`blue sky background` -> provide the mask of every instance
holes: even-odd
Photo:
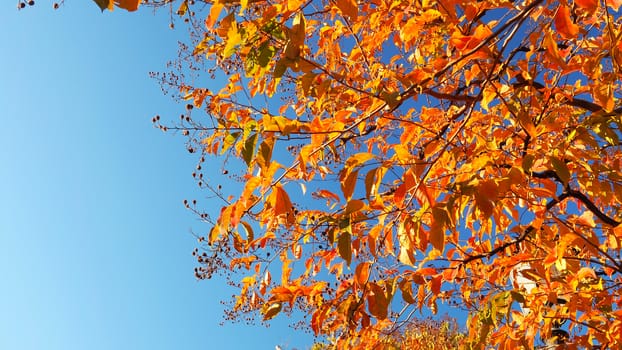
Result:
[[[164,71],[166,62],[176,56],[178,42],[187,34],[183,29],[169,30],[168,11],[153,14],[149,9],[130,14],[122,10],[102,14],[92,1],[70,0],[58,11],[52,10],[52,2],[39,0],[36,5],[17,12],[16,1],[0,1],[0,257],[0,349],[225,349],[273,349],[278,343],[285,349],[309,347],[314,339],[287,326],[287,320],[278,320],[269,328],[231,323],[221,327],[222,309],[219,301],[233,294],[218,281],[197,282],[192,274],[196,263],[191,253],[197,243],[189,231],[207,230],[182,204],[183,199],[202,198],[191,176],[197,158],[185,152],[182,137],[165,134],[152,127],[151,118],[158,113],[167,121],[183,112],[183,107],[162,94],[157,82],[148,77],[148,71]]]

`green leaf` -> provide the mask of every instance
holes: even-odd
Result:
[[[223,154],[230,148],[234,145],[236,141],[239,137],[241,133],[239,132],[235,132],[229,134],[225,137],[221,151],[221,154]]]
[[[273,74],[275,78],[281,78],[285,73],[289,65],[290,60],[286,58],[281,58],[275,65],[275,66]]]
[[[350,265],[352,257],[351,242],[351,236],[349,233],[344,231],[340,235],[338,239],[338,251],[340,256],[347,262],[348,266]]]
[[[525,155],[522,161],[522,167],[526,174],[527,173],[531,173],[531,168],[533,165],[535,158],[533,155],[528,154],[526,155]]]
[[[276,52],[276,51],[275,47],[271,46],[268,41],[265,41],[259,48],[259,53],[257,63],[263,68],[267,67],[267,66],[274,56]]]
[[[550,157],[550,160],[553,167],[555,171],[564,184],[567,184],[570,179],[570,173],[568,168],[564,161],[559,158],[555,157]]]
[[[250,166],[254,155],[257,142],[258,134],[254,133],[246,140],[242,153],[243,158],[248,167],[249,166]]]
[[[268,167],[270,165],[274,143],[274,139],[272,138],[267,138],[260,144],[259,149],[259,156],[257,160],[260,166],[264,167]]]
[[[515,291],[510,291],[513,300],[514,300],[522,304],[523,303],[525,302],[525,299],[523,294],[519,292]]]

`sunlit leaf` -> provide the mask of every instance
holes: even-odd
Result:
[[[275,317],[282,309],[282,303],[278,302],[267,305],[262,311],[263,315],[263,320],[266,321],[271,319]]]
[[[223,51],[223,56],[226,58],[234,54],[238,46],[242,41],[242,36],[238,30],[237,26],[234,21],[234,23],[229,29],[227,35],[226,45]]]
[[[365,262],[358,264],[355,270],[355,279],[357,283],[361,286],[364,286],[367,282],[369,278],[370,272],[370,263],[368,262]]]
[[[356,19],[358,16],[358,6],[356,2],[356,0],[335,0],[335,2],[337,6],[343,15],[347,16],[352,19]]]
[[[560,5],[554,18],[555,27],[557,31],[563,38],[568,39],[574,39],[577,35],[579,31],[579,27],[574,23],[570,15],[570,11],[568,7],[564,5]]]

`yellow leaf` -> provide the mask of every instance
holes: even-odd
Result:
[[[487,111],[489,111],[489,103],[493,101],[496,96],[496,92],[494,88],[489,85],[487,85],[484,89],[482,93],[482,98],[480,103],[483,109]]]
[[[177,15],[181,16],[180,17],[185,15],[187,13],[188,7],[188,3],[187,1],[183,1],[179,7],[177,11]]]
[[[233,22],[227,33],[227,39],[225,47],[223,51],[223,57],[226,58],[234,54],[237,47],[242,41],[242,35],[238,32],[237,23]]]
[[[585,211],[582,215],[581,214],[577,220],[577,223],[593,228],[597,226],[594,220],[594,214],[590,211]]]
[[[597,276],[593,269],[587,267],[583,267],[577,272],[576,276],[577,280],[581,281],[587,279],[597,279]]]
[[[274,303],[265,305],[262,311],[263,315],[263,320],[266,321],[271,319],[275,317],[282,309],[282,303],[278,302]]]

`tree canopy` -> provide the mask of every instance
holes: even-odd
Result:
[[[193,203],[185,203],[210,226],[199,239],[197,278],[208,278],[221,272],[238,289],[227,315],[231,320],[258,314],[266,321],[292,312],[303,316],[303,325],[319,336],[334,339],[338,348],[373,348],[409,321],[416,312],[455,306],[468,310],[467,333],[462,345],[477,349],[492,346],[502,349],[531,348],[566,321],[567,345],[622,348],[622,229],[621,106],[622,31],[621,0],[528,1],[392,0],[185,0],[145,2],[169,7],[189,24],[190,35],[171,71],[158,76],[165,87],[187,101],[187,111],[176,125],[155,123],[164,130],[177,130],[187,137],[189,151],[201,154],[201,162],[220,160],[225,177],[239,182],[239,191],[226,192],[199,170],[194,174],[200,186],[222,204],[214,217]],[[215,77],[227,80],[217,87]]]

